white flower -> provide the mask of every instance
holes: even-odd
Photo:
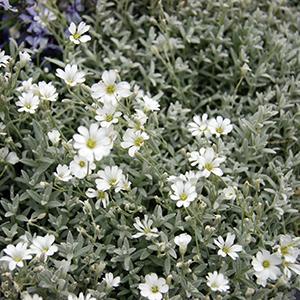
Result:
[[[19,55],[21,64],[24,64],[25,66],[26,63],[31,61],[31,57],[29,53],[25,50],[21,51],[20,50]]]
[[[11,58],[10,56],[6,55],[5,56],[5,51],[1,51],[0,54],[0,68],[2,67],[6,67],[6,66]]]
[[[295,262],[292,262],[284,260],[282,263],[284,276],[288,279],[290,279],[292,275],[292,272],[297,273],[295,274],[300,275],[300,264],[296,264]]]
[[[150,97],[146,95],[142,97],[142,101],[139,101],[142,103],[144,111],[146,112],[151,111],[159,111],[160,109],[160,105],[157,101]]]
[[[130,118],[127,116],[125,116],[126,121],[127,119],[128,125],[128,126],[132,128],[137,131],[144,130],[144,125],[147,121],[148,118],[146,114],[141,110],[136,109],[135,111],[136,111],[134,115]]]
[[[53,145],[57,145],[59,143],[60,139],[60,134],[58,130],[54,129],[54,130],[48,132],[47,134],[49,139]]]
[[[185,174],[181,174],[178,176],[169,176],[167,179],[168,182],[175,183],[179,181],[188,182],[192,183],[191,184],[191,185],[196,186],[197,182],[200,177],[199,172],[189,171],[188,170]]]
[[[81,179],[92,173],[92,169],[93,171],[96,167],[96,166],[92,161],[88,161],[86,158],[78,156],[75,156],[73,160],[73,161],[70,162],[70,164],[69,168],[71,172],[71,174],[77,178]]]
[[[107,131],[103,128],[99,128],[98,124],[95,123],[90,125],[89,129],[81,125],[78,129],[79,134],[74,134],[73,138],[74,142],[74,148],[78,150],[78,154],[83,157],[90,161],[96,160],[97,161],[101,160],[105,156],[109,155],[110,151],[113,146],[111,140],[107,135]]]
[[[102,170],[98,171],[97,176],[98,174],[99,178],[95,180],[96,184],[98,190],[105,191],[111,189],[109,188],[114,188],[117,193],[121,190],[129,188],[127,186],[131,184],[128,182],[121,169],[116,166],[107,166]]]
[[[37,294],[33,294],[32,296],[26,292],[22,294],[22,300],[42,300],[44,299]]]
[[[223,193],[225,199],[230,200],[234,200],[236,199],[236,195],[237,189],[238,188],[231,186],[228,187],[223,189],[222,193]]]
[[[191,204],[190,203],[196,199],[197,195],[195,187],[189,182],[176,181],[171,187],[174,193],[170,196],[172,200],[177,201],[176,203],[177,207],[183,207],[181,206],[187,207]]]
[[[285,261],[294,263],[297,259],[298,255],[300,254],[300,250],[296,247],[299,242],[295,239],[291,239],[293,238],[289,235],[280,235],[279,240],[280,240],[280,244],[281,245],[277,246],[278,249],[278,253],[283,256]]]
[[[88,293],[85,297],[84,294],[81,292],[78,297],[74,295],[68,295],[68,300],[95,300],[97,299],[90,294]]]
[[[137,151],[144,145],[144,141],[149,139],[149,135],[144,132],[140,131],[136,131],[132,129],[127,129],[123,137],[123,142],[121,142],[121,146],[126,149],[127,148],[129,148],[128,152],[129,156],[134,157]]]
[[[104,105],[104,107],[96,110],[96,114],[95,119],[100,122],[101,127],[108,127],[114,124],[118,123],[118,116],[119,118],[122,114],[121,112],[117,111],[116,110],[115,106],[111,105]]]
[[[90,28],[91,27],[84,22],[80,22],[78,26],[78,27],[72,22],[69,27],[68,29],[70,33],[71,34],[69,38],[71,42],[72,42],[75,44],[85,43],[91,40],[91,37],[88,35],[83,34],[86,33]]]
[[[32,92],[35,96],[36,94],[36,90],[37,92],[38,88],[37,84],[34,84],[32,83],[33,79],[31,78],[27,79],[29,80],[25,80],[21,82],[21,86],[16,89],[17,91],[22,93],[23,92],[27,92],[25,93]]]
[[[222,135],[226,135],[232,131],[233,127],[230,123],[230,120],[226,118],[224,120],[222,116],[217,116],[217,118],[215,120],[214,118],[209,120],[209,124],[208,125],[210,130],[212,134],[214,134],[218,137],[220,137]]]
[[[40,102],[39,98],[38,96],[34,96],[32,92],[27,92],[29,93],[22,93],[22,95],[18,97],[19,101],[16,102],[16,105],[20,107],[18,110],[20,112],[24,112],[22,111],[28,112],[32,114],[35,113],[36,109],[37,109]]]
[[[212,274],[210,271],[206,277],[207,281],[207,284],[213,292],[214,291],[227,292],[228,289],[230,288],[228,284],[229,282],[227,278],[221,273],[219,273],[216,271],[215,270]]]
[[[270,254],[270,252],[266,250],[262,250],[256,254],[256,257],[253,257],[252,264],[253,267],[255,271],[255,273],[254,273],[257,278],[257,283],[265,287],[266,285],[267,279],[269,279],[276,280],[276,279],[281,273],[280,269],[276,266],[281,264],[281,258],[276,254]]]
[[[158,278],[157,274],[153,273],[152,273],[145,276],[145,283],[143,283],[139,284],[138,289],[139,287],[142,296],[147,298],[150,300],[161,300],[163,297],[162,293],[163,294],[168,292],[169,288],[164,278]]]
[[[9,152],[9,151],[8,147],[4,147],[0,149],[0,162],[2,162],[2,161],[13,165],[17,163],[20,160],[15,152]]]
[[[73,65],[67,64],[64,70],[61,69],[57,69],[56,72],[56,76],[64,80],[66,84],[72,87],[82,83],[85,81],[85,73],[81,71],[79,71],[77,65]]]
[[[62,181],[67,182],[71,179],[72,179],[71,172],[69,169],[70,168],[66,165],[63,165],[59,164],[56,169],[56,173],[55,171],[54,174],[58,179]]]
[[[112,288],[119,286],[120,282],[120,277],[118,276],[114,278],[113,274],[111,273],[106,273],[105,276],[106,277],[102,280],[106,283],[107,287]]]
[[[110,70],[108,71],[104,71],[102,75],[102,81],[93,85],[91,88],[91,94],[93,98],[98,100],[107,104],[109,103],[115,106],[118,100],[122,98],[127,97],[131,95],[129,83],[124,81],[117,83],[116,84],[117,76],[117,72],[114,70]]]
[[[53,86],[51,82],[47,83],[44,81],[38,83],[38,88],[40,99],[42,100],[54,102],[57,101],[58,95],[57,91],[56,93],[56,88]]]
[[[100,204],[102,203],[103,207],[106,208],[109,202],[109,197],[108,193],[100,190],[96,190],[91,188],[88,188],[88,190],[86,192],[87,197],[90,198],[97,198],[97,200],[95,204],[95,208],[98,209],[100,208]]]
[[[193,166],[197,165],[201,172],[200,171],[201,176],[208,177],[209,177],[211,173],[212,173],[218,176],[222,176],[223,175],[223,171],[219,168],[220,164],[226,160],[222,157],[218,157],[214,151],[213,148],[201,148],[199,152],[195,151],[192,152],[190,157],[189,159],[190,161]]]
[[[174,238],[174,243],[178,246],[179,246],[180,253],[183,255],[185,254],[187,247],[187,245],[191,242],[192,238],[191,236],[185,233],[182,233]]]
[[[242,250],[242,246],[238,245],[234,245],[235,235],[236,234],[227,233],[226,241],[225,242],[222,236],[218,236],[218,238],[214,240],[214,243],[220,248],[218,251],[218,255],[225,257],[228,255],[235,261],[238,256],[237,252],[243,251]]]
[[[16,245],[17,246],[12,245],[8,245],[4,250],[4,251],[7,255],[0,258],[0,261],[8,262],[8,266],[11,271],[15,269],[17,267],[23,267],[24,265],[24,260],[30,260],[32,257],[29,249],[27,249],[27,245],[21,242]]]
[[[153,221],[146,215],[144,215],[144,220],[141,221],[139,217],[136,217],[135,219],[135,223],[132,225],[139,231],[131,237],[134,238],[138,238],[144,236],[145,236],[147,240],[151,240],[151,239],[159,236],[157,227],[151,228]]]
[[[196,136],[200,137],[203,135],[209,138],[211,135],[208,125],[208,116],[207,114],[203,114],[201,118],[199,115],[194,116],[193,118],[193,122],[188,123],[188,130],[191,132],[192,136]]]
[[[51,235],[47,234],[46,236],[42,237],[43,236],[38,236],[33,239],[32,241],[32,245],[30,246],[31,252],[32,253],[39,257],[43,257],[45,262],[47,259],[47,257],[52,256],[55,252],[59,251],[58,250],[57,246],[53,245],[55,239],[54,235]]]

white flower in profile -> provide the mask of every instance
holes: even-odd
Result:
[[[171,185],[171,189],[173,190],[173,194],[170,196],[172,200],[177,201],[176,203],[177,207],[183,207],[181,206],[187,207],[191,204],[190,203],[196,199],[197,195],[195,186],[194,186],[189,182],[178,181]]]
[[[146,240],[150,240],[159,236],[158,231],[158,229],[154,227],[152,229],[153,221],[146,215],[144,215],[144,220],[141,221],[139,217],[137,217],[135,218],[135,222],[133,225],[136,229],[139,232],[133,235],[132,234],[132,238],[139,238],[143,236],[147,237],[146,238]]]
[[[135,114],[130,118],[127,116],[125,116],[125,118],[128,123],[128,127],[132,128],[137,131],[142,131],[145,129],[144,126],[148,119],[148,116],[141,110],[136,109],[135,112]]]
[[[86,158],[76,155],[72,161],[70,163],[69,168],[71,172],[71,174],[77,178],[82,179],[93,172],[91,171],[93,170],[97,167],[96,166],[92,161],[88,161]]]
[[[20,86],[16,89],[17,91],[22,93],[23,92],[27,92],[25,93],[32,92],[35,96],[36,94],[36,90],[37,92],[38,88],[37,84],[33,84],[33,82],[32,84],[33,78],[29,78],[28,80],[25,80],[21,82],[21,86]]]
[[[39,96],[41,100],[49,101],[53,102],[57,101],[58,95],[57,91],[56,93],[56,88],[53,86],[51,82],[47,83],[44,81],[40,82],[39,81],[38,86]]]
[[[208,126],[208,116],[206,113],[201,116],[197,115],[193,117],[193,122],[188,123],[188,130],[191,132],[192,136],[196,136],[199,137],[204,136],[208,138],[212,135]]]
[[[8,63],[11,58],[9,55],[5,55],[5,51],[3,50],[4,51],[0,51],[0,67],[6,67]]]
[[[85,43],[91,40],[91,37],[85,33],[89,31],[90,27],[88,24],[87,26],[85,22],[80,22],[78,26],[76,26],[74,22],[72,22],[69,27],[68,29],[70,33],[71,34],[69,38],[71,42],[72,42],[75,44]]]
[[[200,177],[199,172],[189,171],[188,170],[185,174],[181,174],[178,176],[169,176],[167,179],[167,181],[171,183],[175,183],[179,181],[188,182],[192,184],[190,185],[196,186],[197,183]]]
[[[225,199],[228,200],[235,200],[237,195],[237,188],[232,186],[230,186],[228,187],[223,189],[222,193],[223,193]]]
[[[97,174],[99,178],[95,179],[96,185],[98,190],[105,191],[106,191],[112,188],[113,189],[117,192],[121,191],[119,190],[127,189],[126,187],[128,184],[127,180],[123,173],[123,172],[119,167],[115,166],[107,166],[103,169],[105,170],[99,170]]]
[[[9,151],[8,147],[4,147],[0,149],[0,162],[8,163],[9,164],[13,165],[20,161],[16,153],[14,152],[9,152]]]
[[[85,80],[85,73],[81,71],[79,71],[77,65],[75,65],[67,64],[64,70],[60,69],[57,69],[56,72],[56,76],[64,80],[66,84],[72,87],[73,87],[84,82]]]
[[[26,293],[22,293],[21,299],[24,300],[42,300],[44,299],[37,294],[30,295],[29,293],[25,292]]]
[[[294,274],[300,275],[300,264],[297,264],[295,260],[294,262],[284,260],[282,263],[283,268],[283,272],[284,276],[288,279],[290,279],[292,275],[292,272],[296,273]]]
[[[217,118],[210,119],[208,125],[211,133],[217,135],[215,136],[219,137],[222,135],[226,135],[232,131],[233,127],[230,123],[232,122],[227,118],[223,119],[223,117],[219,116],[217,116]]]
[[[117,111],[115,106],[108,104],[106,105],[103,106],[103,107],[96,110],[96,114],[95,119],[100,122],[101,127],[108,127],[114,124],[116,124],[118,123],[118,119],[122,114],[121,112]]]
[[[222,236],[218,236],[218,238],[216,239],[214,239],[214,243],[220,248],[218,251],[218,255],[222,256],[223,257],[230,256],[235,261],[238,256],[237,252],[243,251],[242,250],[242,246],[234,244],[235,236],[235,234],[227,233],[226,240],[225,242]]]
[[[123,81],[116,83],[118,75],[115,70],[111,70],[107,71],[104,71],[102,75],[102,81],[98,83],[92,85],[91,90],[91,94],[93,98],[107,104],[109,103],[115,106],[120,99],[131,95],[130,86],[128,82]]]
[[[219,273],[216,271],[215,270],[212,274],[210,271],[206,277],[207,281],[207,285],[209,286],[212,291],[227,292],[227,290],[230,288],[228,284],[229,282],[227,278],[221,273]]]
[[[257,283],[265,287],[268,279],[276,280],[277,278],[281,273],[280,269],[276,265],[280,265],[282,261],[280,257],[275,253],[276,254],[270,254],[270,252],[266,250],[262,250],[257,253],[255,258],[253,256],[252,265],[255,271],[254,275],[257,277]]]
[[[192,152],[190,157],[189,159],[190,161],[193,166],[197,165],[201,172],[200,171],[201,176],[208,177],[213,173],[214,174],[218,176],[223,176],[223,172],[220,167],[219,169],[220,164],[224,162],[226,158],[222,157],[218,157],[214,151],[213,148],[209,147],[210,148],[201,148],[199,152],[195,151]]]
[[[54,172],[55,177],[62,181],[67,182],[71,180],[72,178],[71,172],[68,166],[67,165],[63,165],[59,164],[56,169],[56,172]]]
[[[33,257],[32,256],[29,249],[27,249],[27,245],[21,242],[16,245],[17,246],[12,245],[8,245],[4,250],[4,251],[7,255],[4,256],[0,258],[0,261],[4,261],[4,262],[8,263],[9,270],[13,270],[17,267],[23,268],[24,264],[23,260],[29,260]]]
[[[114,277],[112,273],[110,272],[108,273],[106,273],[104,278],[103,279],[104,282],[106,283],[107,287],[111,288],[118,287],[120,283],[120,276]]]
[[[25,50],[19,52],[19,56],[21,64],[25,65],[27,63],[31,61],[31,57],[29,53]]]
[[[182,255],[184,255],[186,251],[187,247],[187,245],[191,242],[192,238],[189,234],[183,233],[174,238],[174,242],[178,247],[179,245],[179,250]]]
[[[96,300],[95,296],[94,298],[89,292],[86,296],[81,292],[78,297],[74,295],[68,295],[68,300]]]
[[[81,126],[77,129],[80,134],[74,134],[73,138],[74,142],[74,149],[78,150],[78,154],[83,157],[90,161],[96,160],[97,161],[101,160],[105,156],[109,155],[112,145],[111,139],[108,137],[106,132],[103,128],[99,128],[99,125],[95,123],[92,123],[89,128],[83,127],[85,126]]]
[[[57,145],[59,143],[60,139],[60,134],[58,130],[54,129],[53,130],[48,132],[47,135],[49,139],[53,145]]]
[[[86,192],[86,196],[89,198],[96,198],[97,200],[95,204],[95,208],[98,210],[100,208],[100,204],[102,204],[104,208],[106,208],[109,202],[109,197],[108,193],[100,190],[96,190],[92,188],[88,188]]]
[[[134,157],[135,155],[140,149],[144,144],[144,141],[149,139],[149,137],[147,133],[140,131],[136,131],[132,129],[127,129],[123,137],[123,142],[121,142],[121,147],[125,149],[129,148],[128,151],[129,156]]]
[[[163,297],[162,293],[163,294],[168,292],[169,288],[164,278],[158,278],[157,274],[153,273],[152,273],[145,276],[145,283],[141,283],[138,287],[142,296],[150,300],[161,300]]]
[[[155,111],[159,111],[160,109],[160,105],[158,101],[153,99],[146,95],[145,94],[142,98],[142,101],[140,101],[143,107],[144,112],[148,112],[151,111],[151,112]]]
[[[31,114],[35,113],[35,112],[39,105],[40,101],[38,96],[33,96],[35,95],[31,92],[27,92],[29,93],[22,93],[22,95],[17,98],[20,100],[16,102],[16,105],[20,107],[18,110],[19,112],[23,112],[23,111],[27,112]]]
[[[285,261],[290,262],[295,262],[300,253],[300,251],[297,246],[298,246],[299,242],[299,237],[298,239],[294,239],[289,235],[280,235],[279,238],[279,244],[281,244],[275,248],[278,248],[278,253],[282,256],[283,256]]]
[[[48,257],[53,255],[54,253],[58,251],[58,249],[56,245],[53,245],[55,240],[55,239],[54,235],[51,235],[47,234],[46,236],[42,237],[43,236],[39,236],[35,237],[32,241],[32,245],[30,247],[31,253],[36,255],[37,257],[41,257],[46,261]]]

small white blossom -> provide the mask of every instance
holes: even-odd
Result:
[[[300,264],[297,264],[295,260],[295,262],[292,262],[284,260],[282,263],[283,268],[283,272],[284,276],[288,279],[290,279],[292,275],[292,271],[293,272],[298,275],[300,275]]]
[[[163,297],[162,293],[163,294],[168,292],[169,288],[164,278],[158,278],[157,274],[153,273],[152,273],[145,276],[145,283],[143,283],[139,284],[138,289],[139,287],[142,296],[150,300],[161,300]]]
[[[35,113],[35,112],[39,105],[40,101],[38,96],[34,96],[32,92],[27,92],[29,93],[22,93],[22,95],[18,97],[19,101],[16,102],[16,105],[20,107],[18,110],[19,112],[23,112],[23,111],[27,112],[31,114]]]
[[[197,195],[195,187],[189,182],[176,181],[171,187],[172,191],[173,189],[173,194],[170,196],[172,200],[176,201],[177,208],[178,207],[183,207],[181,206],[187,207],[191,204],[190,203],[196,199]]]
[[[268,279],[270,278],[272,280],[276,280],[277,278],[281,273],[280,269],[276,266],[281,264],[281,258],[276,254],[270,254],[270,252],[266,250],[262,250],[256,254],[256,257],[253,257],[252,264],[253,267],[255,272],[254,274],[257,278],[257,283],[265,287]]]
[[[10,56],[6,55],[5,56],[5,51],[3,50],[4,51],[0,51],[0,68],[2,67],[6,67],[8,63],[11,58]]]
[[[235,236],[235,234],[227,233],[226,241],[225,242],[222,236],[218,236],[218,238],[214,240],[214,243],[220,248],[218,251],[218,255],[222,256],[223,257],[230,256],[235,261],[238,256],[237,252],[243,251],[242,250],[242,246],[234,244]]]
[[[38,257],[43,257],[45,262],[47,259],[47,257],[52,256],[56,251],[57,253],[58,249],[56,245],[53,245],[55,239],[54,235],[50,235],[48,233],[45,237],[39,236],[35,237],[32,241],[32,245],[30,246],[31,252],[32,253],[36,255]]]
[[[132,129],[127,129],[123,137],[123,142],[121,142],[121,146],[126,149],[129,148],[128,152],[129,156],[134,157],[135,155],[140,149],[144,144],[144,141],[149,139],[149,135],[144,132],[140,131],[136,131]]]
[[[97,161],[101,160],[105,156],[109,155],[110,152],[113,145],[112,144],[111,139],[107,136],[107,132],[103,128],[99,128],[99,124],[93,123],[95,124],[91,124],[89,128],[83,127],[85,126],[81,126],[77,129],[80,134],[75,134],[73,137],[74,143],[74,147],[78,152],[79,155],[86,158],[87,160],[92,161],[95,159]]]
[[[54,129],[54,130],[48,132],[47,134],[49,139],[53,145],[57,145],[59,143],[60,139],[60,134],[58,130]]]
[[[42,300],[44,299],[37,294],[35,294],[31,295],[26,292],[22,294],[22,300]]]
[[[116,71],[114,70],[110,70],[108,71],[104,71],[102,75],[102,81],[93,85],[91,88],[91,94],[93,98],[98,100],[104,103],[113,105],[114,106],[116,105],[118,100],[122,98],[127,97],[131,95],[130,87],[129,83],[124,81],[117,83],[116,84],[117,76],[118,76]]]
[[[127,116],[125,116],[125,118],[128,123],[128,127],[132,128],[136,131],[140,131],[144,130],[144,126],[148,119],[147,115],[141,110],[136,109],[135,112],[135,114],[130,118]]]
[[[68,29],[71,35],[70,36],[70,41],[74,43],[75,44],[85,43],[91,40],[91,37],[85,33],[89,31],[90,27],[88,24],[87,26],[85,22],[80,22],[78,26],[74,25],[76,24],[72,22],[69,27]]]
[[[68,300],[96,300],[95,296],[94,298],[89,292],[85,297],[84,294],[81,292],[78,297],[74,295],[68,295]]]
[[[21,64],[24,64],[25,66],[26,63],[31,61],[31,57],[29,53],[25,50],[19,52],[19,56]]]
[[[56,173],[55,171],[54,174],[59,180],[66,182],[70,181],[72,179],[71,172],[68,166],[67,165],[63,165],[59,164],[56,169]]]
[[[117,111],[116,110],[115,106],[111,105],[104,105],[104,107],[96,110],[96,114],[95,119],[100,122],[101,127],[108,127],[114,124],[118,123],[118,116],[119,118],[122,114],[121,112]]]
[[[211,133],[214,134],[218,137],[219,137],[222,135],[226,135],[232,131],[233,127],[230,123],[230,120],[226,118],[224,120],[222,116],[217,116],[217,117],[215,120],[214,118],[209,120],[209,124],[208,125]]]
[[[64,80],[66,84],[72,87],[82,83],[85,81],[85,73],[81,71],[79,71],[77,65],[73,65],[67,64],[64,70],[60,69],[57,69],[56,72],[56,76]]]
[[[36,94],[36,90],[37,92],[38,88],[37,84],[33,84],[33,82],[32,84],[33,78],[29,78],[28,80],[25,80],[21,82],[21,86],[20,86],[16,89],[17,91],[22,93],[23,92],[27,92],[25,93],[32,92],[35,96]]]
[[[29,249],[27,249],[27,245],[21,242],[16,245],[17,246],[12,245],[8,245],[4,250],[4,251],[7,255],[0,258],[0,261],[4,261],[4,262],[8,263],[8,266],[11,271],[18,267],[22,268],[24,265],[24,260],[29,260],[33,257],[32,256]]]
[[[102,280],[106,283],[107,287],[112,288],[119,286],[120,282],[120,276],[114,277],[112,273],[110,272],[108,273],[106,273],[104,279]]]
[[[159,236],[158,231],[158,229],[154,227],[154,228],[151,227],[153,223],[153,221],[146,215],[144,215],[144,220],[141,221],[139,217],[136,217],[135,219],[135,223],[132,225],[139,231],[131,237],[134,238],[139,238],[143,236],[145,236],[147,240],[151,240],[151,239]]]
[[[230,186],[228,187],[224,189],[223,189],[222,193],[223,193],[225,199],[228,200],[235,200],[237,195],[236,192],[237,194],[237,188],[232,186]]]
[[[15,164],[20,160],[15,152],[9,152],[9,151],[8,147],[4,147],[0,149],[0,162],[3,162],[8,163],[13,165]]]
[[[155,100],[146,95],[144,95],[140,101],[140,102],[142,106],[144,111],[147,112],[151,111],[151,112],[155,111],[159,111],[160,109],[160,105],[157,100]]]
[[[108,193],[100,190],[96,190],[91,188],[88,188],[86,192],[87,197],[90,198],[96,198],[97,200],[95,204],[95,208],[98,209],[100,208],[100,204],[102,204],[104,208],[106,208],[109,202],[109,197]]]
[[[201,118],[199,115],[194,116],[193,118],[193,122],[191,122],[188,124],[188,128],[192,135],[200,137],[204,135],[204,137],[205,135],[208,139],[211,135],[208,125],[208,116],[207,114],[203,114]]]
[[[76,155],[73,160],[73,161],[70,162],[70,164],[69,168],[71,172],[71,174],[77,178],[81,179],[92,173],[92,169],[93,171],[96,167],[96,166],[92,161],[88,161],[86,158]]]
[[[230,288],[228,284],[229,282],[227,278],[221,273],[219,273],[216,271],[215,270],[212,274],[210,271],[206,277],[207,281],[207,285],[209,286],[212,291],[227,292],[227,290]]]
[[[53,102],[57,101],[58,95],[57,91],[56,93],[56,88],[53,86],[51,82],[47,83],[44,81],[40,82],[39,81],[38,86],[39,96],[41,100],[49,101]]]
[[[292,262],[292,263],[296,261],[300,253],[300,251],[297,246],[298,246],[299,242],[299,237],[297,240],[292,238],[290,235],[280,235],[279,237],[280,245],[275,248],[278,248],[278,253],[282,256],[283,256],[285,261]]]
[[[192,238],[191,236],[185,233],[182,233],[174,238],[174,243],[178,246],[179,246],[180,253],[183,255],[185,254],[187,247],[187,245],[191,242]]]

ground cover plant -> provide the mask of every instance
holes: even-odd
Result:
[[[300,7],[297,1],[279,0],[270,1],[231,0],[201,1],[195,0],[91,1],[9,1],[1,0],[0,107],[0,299],[60,299],[64,300],[127,299],[173,300],[192,299],[293,299],[300,282],[299,196],[300,74]]]

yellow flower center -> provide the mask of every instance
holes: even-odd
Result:
[[[14,257],[14,261],[18,263],[18,262],[22,261],[22,258],[20,257]]]
[[[151,289],[152,293],[158,293],[159,291],[159,287],[157,286],[152,286]]]
[[[88,139],[86,144],[88,148],[92,149],[96,147],[96,141],[90,138]]]
[[[213,164],[211,163],[206,163],[204,166],[204,168],[208,170],[208,171],[212,171],[213,169]]]
[[[108,116],[107,114],[105,119],[107,122],[111,122],[113,119],[113,115],[109,114]]]
[[[105,197],[105,192],[101,191],[98,191],[98,198],[100,199],[104,199]]]
[[[73,38],[77,40],[78,39],[82,36],[78,33],[74,33],[76,34],[73,34]]]
[[[288,255],[289,251],[288,250],[288,246],[284,246],[280,248],[281,252],[283,256]]]
[[[116,90],[116,89],[115,85],[108,85],[106,88],[106,92],[111,95],[112,94],[114,94]]]
[[[85,167],[86,164],[85,161],[81,161],[80,160],[79,165],[81,168]]]
[[[49,247],[45,247],[41,250],[45,253],[49,250]]]
[[[216,132],[220,134],[221,134],[225,131],[224,130],[222,127],[218,127],[217,129],[216,127]]]
[[[184,201],[187,200],[188,196],[186,193],[182,193],[180,196],[180,200]]]
[[[266,268],[270,267],[270,262],[268,260],[264,260],[262,265],[263,265],[264,268]]]
[[[144,229],[144,233],[149,234],[147,233],[151,233],[151,229],[149,227],[145,227]]]
[[[28,103],[24,105],[26,107],[24,108],[31,109],[31,107],[32,107],[30,103]]]
[[[224,253],[228,254],[230,252],[230,248],[225,246],[224,245],[223,249],[222,249]]]
[[[138,147],[141,147],[143,145],[144,141],[145,140],[141,137],[137,137],[134,141],[134,145]]]
[[[115,186],[117,183],[117,179],[113,178],[109,180],[109,184],[112,186]]]

